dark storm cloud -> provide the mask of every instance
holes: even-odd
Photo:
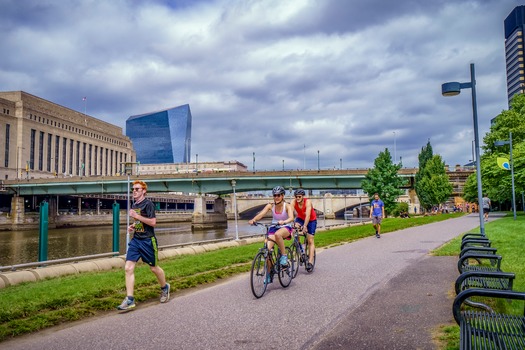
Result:
[[[406,166],[416,166],[419,150],[430,139],[434,148],[449,164],[466,163],[471,158],[472,114],[468,90],[455,98],[442,98],[440,89],[443,81],[468,81],[470,61],[476,64],[480,134],[488,132],[490,119],[507,107],[506,96],[503,33],[503,19],[519,2],[514,0],[424,1],[252,0],[181,1],[161,0],[140,1],[50,0],[0,1],[3,54],[0,58],[1,90],[22,90],[123,127],[129,116],[189,103],[193,117],[192,153],[199,154],[199,161],[238,160],[251,167],[254,151],[258,169],[280,169],[284,160],[288,168],[317,167],[318,154],[322,168],[339,167],[341,159],[344,167],[371,167],[377,154],[387,148],[393,153],[394,137],[397,154]]]

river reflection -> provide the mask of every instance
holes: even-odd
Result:
[[[112,226],[89,227],[50,229],[48,235],[48,260],[58,259],[111,252],[113,247]],[[39,233],[37,229],[27,231],[0,231],[0,266],[5,266],[38,261],[39,241]],[[166,223],[157,225],[155,231],[160,246],[185,243],[224,238],[235,238],[236,230],[235,221],[229,221],[227,229],[215,229],[192,232],[191,223]],[[261,233],[261,228],[249,225],[246,220],[238,221],[238,230],[239,237]],[[121,226],[119,234],[119,250],[122,255],[125,251],[126,237],[125,226]],[[317,228],[321,229],[325,225],[341,224],[344,220],[326,220],[326,222],[320,222]]]

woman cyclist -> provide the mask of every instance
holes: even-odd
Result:
[[[273,236],[273,240],[268,240],[268,249],[272,249],[274,245],[274,241],[276,242],[282,255],[279,262],[282,265],[287,265],[288,263],[284,241],[284,239],[290,239],[292,231],[292,223],[294,219],[293,212],[293,207],[284,201],[285,188],[278,186],[272,189],[273,197],[273,203],[268,203],[261,212],[256,215],[253,219],[248,222],[252,225],[263,218],[268,211],[272,210],[272,224],[280,225],[277,227],[270,227],[268,232],[269,236]]]
[[[307,237],[309,249],[307,253],[309,257],[306,267],[307,271],[311,271],[313,267],[313,262],[315,250],[314,237],[317,226],[317,222],[316,213],[310,200],[305,197],[305,191],[302,189],[297,189],[294,193],[294,199],[292,200],[291,205],[295,210],[297,214],[297,218],[295,220],[296,226],[302,226],[303,232]]]

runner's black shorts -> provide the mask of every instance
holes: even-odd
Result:
[[[156,266],[158,263],[158,244],[155,236],[149,238],[143,239],[134,238],[129,242],[127,255],[126,256],[126,261],[132,261],[137,262],[140,258],[144,262],[151,266]]]

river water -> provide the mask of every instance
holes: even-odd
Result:
[[[50,229],[48,233],[48,260],[59,259],[112,252],[113,244],[112,226],[88,227]],[[28,230],[26,231],[0,231],[0,266],[7,266],[38,261],[39,241],[39,230]],[[166,223],[156,225],[155,232],[160,246],[226,238],[235,238],[236,231],[235,221],[230,220],[226,229],[214,229],[199,231],[192,231],[190,222],[184,223]],[[261,227],[250,226],[246,220],[239,220],[237,226],[239,237],[261,233]],[[124,226],[120,226],[119,249],[120,253],[125,253],[126,239],[126,232]],[[325,225],[330,226],[344,223],[344,220],[319,220],[317,229],[322,229]]]

